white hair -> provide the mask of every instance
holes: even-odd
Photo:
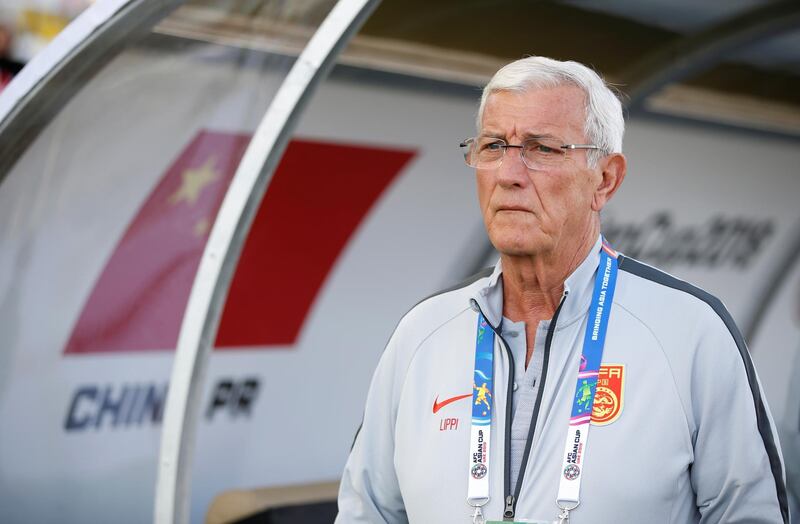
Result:
[[[598,159],[606,154],[621,152],[625,125],[620,101],[606,83],[596,72],[582,64],[572,61],[561,61],[539,56],[532,56],[507,64],[496,73],[483,90],[477,117],[477,128],[480,133],[485,106],[490,94],[500,91],[524,92],[529,90],[555,87],[563,85],[573,85],[581,89],[585,94],[585,120],[584,130],[587,140],[601,149],[588,152],[589,166],[595,166]]]

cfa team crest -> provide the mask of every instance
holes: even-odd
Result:
[[[603,364],[600,368],[592,412],[592,418],[591,420],[593,425],[609,425],[620,417],[623,408],[624,394],[624,386],[625,366],[620,364]]]

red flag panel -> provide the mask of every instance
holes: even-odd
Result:
[[[344,247],[373,204],[412,157],[412,152],[379,148],[296,140],[287,150],[265,196],[248,238],[230,290],[217,339],[216,348],[269,345],[290,345],[295,342],[308,312],[324,281]]]

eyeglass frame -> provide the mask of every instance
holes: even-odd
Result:
[[[520,150],[520,159],[527,168],[533,170],[541,170],[529,166],[525,159],[523,151],[527,142],[537,141],[539,139],[533,138],[524,141],[520,144],[508,144],[503,138],[494,138],[504,144],[499,144],[503,149],[503,153],[497,162],[497,165],[491,168],[499,167],[506,155],[508,148],[515,148]],[[557,147],[567,150],[591,150],[604,151],[603,148],[593,144],[564,144]],[[479,137],[470,137],[459,143],[459,148],[472,147],[472,144],[476,144]],[[477,165],[471,165],[466,161],[468,152],[464,154],[465,163],[470,167],[477,168]]]

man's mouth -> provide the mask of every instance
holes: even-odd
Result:
[[[517,206],[501,206],[496,209],[496,212],[506,211],[510,212],[514,211],[519,212],[531,212],[531,211],[523,207]]]

